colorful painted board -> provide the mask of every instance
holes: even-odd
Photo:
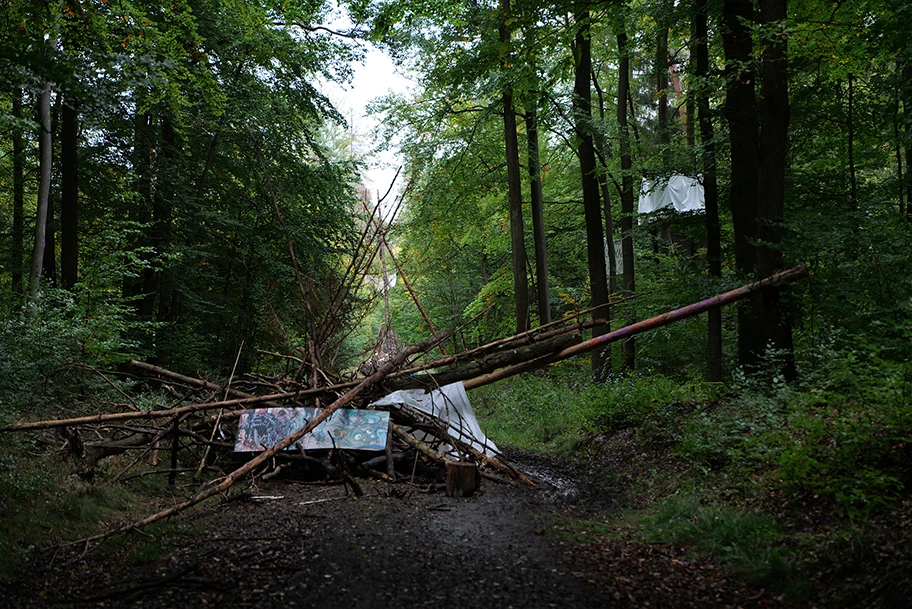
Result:
[[[340,409],[296,443],[295,447],[300,446],[306,450],[338,448],[364,450],[385,450],[389,423],[389,412],[372,410]],[[302,427],[323,409],[311,408],[262,408],[243,411],[239,421],[235,452],[245,452],[260,451],[273,446]]]

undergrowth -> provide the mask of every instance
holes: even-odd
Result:
[[[789,384],[776,375],[775,353],[765,362],[771,372],[747,376],[738,373],[727,385],[675,380],[657,374],[620,376],[599,384],[589,381],[587,369],[567,365],[544,376],[526,376],[472,394],[487,433],[494,441],[528,451],[567,457],[581,457],[583,440],[597,438],[596,449],[609,453],[631,433],[642,450],[675,460],[686,470],[671,472],[658,457],[636,472],[637,483],[623,487],[630,505],[646,506],[635,518],[641,539],[685,544],[717,560],[750,582],[798,599],[809,594],[799,573],[822,548],[838,547],[833,536],[855,528],[860,521],[885,517],[912,485],[912,363],[885,359],[875,348],[859,346],[837,348],[834,342],[816,345],[814,356],[804,356],[800,382]],[[624,472],[597,472],[593,480],[609,485],[624,478]],[[797,533],[810,522],[817,529],[813,534]],[[608,460],[610,466],[622,469],[627,465]]]

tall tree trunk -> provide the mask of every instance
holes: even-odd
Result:
[[[39,97],[38,110],[40,128],[39,141],[39,184],[35,228],[35,233],[30,274],[30,281],[29,298],[34,301],[40,289],[42,271],[44,264],[46,225],[48,210],[53,154],[51,132],[51,110],[50,106],[51,90],[51,84],[48,82],[43,85],[42,91]]]
[[[594,143],[591,126],[592,121],[590,76],[591,64],[590,18],[588,9],[577,10],[575,17],[577,29],[574,42],[575,75],[573,103],[575,127],[579,142],[578,153],[580,165],[587,244],[587,255],[590,285],[591,307],[597,307],[608,302],[608,292],[602,222],[602,213],[596,166]],[[595,379],[603,379],[609,370],[605,370],[610,361],[606,356],[611,351],[599,349],[593,352],[592,369]],[[592,321],[603,321],[607,319],[607,311],[602,307],[592,312]],[[604,334],[610,329],[606,322],[593,327],[593,336]]]
[[[614,234],[615,234],[609,185],[606,176],[601,176],[599,180],[600,191],[601,190],[605,224],[605,239],[608,262],[608,280],[609,294],[617,292],[617,264],[616,253],[614,243]],[[606,317],[610,317],[610,312]]]
[[[597,134],[596,143],[596,151],[602,170],[598,180],[601,193],[604,213],[606,250],[608,259],[608,280],[609,294],[615,293],[617,289],[617,263],[614,245],[614,236],[615,232],[610,193],[608,182],[608,171],[607,160],[609,153],[607,138],[602,134]],[[594,71],[591,75],[592,82],[597,94],[600,120],[604,123],[606,119],[604,95]],[[610,311],[607,316],[610,320]]]
[[[757,250],[757,268],[761,277],[768,277],[783,268],[783,256],[781,248],[784,213],[786,161],[788,150],[788,130],[790,119],[788,83],[787,36],[784,29],[776,35],[764,38],[762,54],[761,150],[758,202],[758,235],[760,244]],[[784,355],[781,371],[786,380],[794,380],[796,373],[793,351],[792,327],[789,317],[783,309],[780,290],[769,290],[761,295],[763,326],[767,343]],[[761,22],[777,32],[787,17],[787,0],[760,0]]]
[[[133,150],[131,161],[133,172],[136,177],[133,187],[137,195],[138,200],[137,204],[130,206],[128,216],[131,221],[143,224],[150,222],[150,215],[149,211],[152,206],[152,167],[153,135],[153,118],[148,112],[138,112],[134,118],[134,135]],[[141,273],[139,278],[125,275],[123,281],[123,296],[132,302],[138,319],[143,319],[143,288],[144,278]],[[142,254],[145,264],[152,264],[147,254]],[[131,244],[134,248],[148,244],[141,242]]]
[[[901,94],[903,98],[905,142],[904,151],[906,171],[905,176],[906,200],[906,214],[909,221],[912,222],[912,168],[912,133],[912,63],[907,62],[902,66],[901,73]]]
[[[670,145],[669,116],[669,109],[667,93],[668,89],[668,29],[664,22],[658,25],[655,73],[656,94],[658,102],[657,115],[657,128],[663,171],[670,172],[672,163]]]
[[[45,248],[43,256],[43,265],[42,274],[44,282],[47,287],[53,287],[57,286],[56,236],[57,224],[55,216],[55,195],[53,187],[49,193],[45,226]],[[52,136],[52,149],[54,145],[54,139]]]
[[[10,268],[12,272],[12,291],[16,301],[22,296],[24,241],[24,168],[25,161],[23,135],[21,128],[16,125],[12,133],[13,160],[13,218]],[[12,106],[13,117],[21,119],[22,92],[18,88],[13,91]]]
[[[522,209],[521,180],[516,122],[511,84],[507,83],[502,95],[505,149],[508,185],[508,192],[514,290],[514,297],[516,312],[516,333],[529,329],[529,299],[528,280],[526,272],[526,258]],[[500,41],[507,44],[510,40],[510,34],[507,24],[510,17],[510,0],[501,0],[502,19],[500,25]]]
[[[61,145],[61,209],[60,220],[61,248],[61,286],[71,291],[78,280],[78,162],[77,158],[78,114],[74,100],[69,100],[63,105],[62,112]]]
[[[144,271],[142,318],[148,320],[155,319],[156,303],[158,303],[160,316],[158,321],[163,321],[167,314],[167,307],[171,300],[170,293],[165,293],[168,282],[163,279],[164,272],[161,262],[171,243],[172,206],[176,191],[172,163],[177,151],[177,136],[170,116],[164,111],[159,121],[161,133],[159,150],[156,155],[154,165],[156,187],[152,195],[152,226],[149,240],[158,263],[147,267]]]
[[[620,130],[620,148],[622,175],[621,214],[623,285],[625,293],[629,295],[634,293],[635,289],[633,240],[634,210],[632,163],[630,151],[630,140],[627,117],[627,102],[630,91],[630,63],[627,48],[627,35],[623,26],[617,36],[619,59],[619,71],[617,99],[617,120]],[[630,370],[634,370],[636,351],[634,339],[629,337],[623,344],[624,366]],[[634,313],[627,323],[635,322]]]
[[[730,131],[731,181],[729,198],[734,231],[736,267],[740,273],[751,278],[756,276],[756,256],[754,244],[757,238],[757,195],[759,179],[758,166],[760,154],[758,121],[756,115],[755,82],[752,57],[753,43],[750,26],[754,21],[752,0],[725,0],[723,5],[722,34],[726,63],[726,89],[725,112]],[[765,334],[762,326],[760,296],[755,296],[740,302],[738,309],[738,358],[741,365],[750,368],[756,365],[765,347]]]
[[[899,126],[899,102],[897,99],[893,121],[894,140],[898,189],[899,212],[901,216],[905,214],[905,197],[904,174],[902,151],[902,143]]]
[[[540,324],[550,323],[551,315],[546,238],[543,215],[543,193],[542,189],[537,118],[537,96],[529,104],[526,114],[526,128],[528,147],[528,156],[535,259],[539,316]]]
[[[718,205],[718,189],[716,171],[716,153],[707,79],[709,74],[707,11],[707,0],[695,0],[694,9],[694,54],[696,59],[695,74],[698,85],[694,87],[696,100],[702,150],[703,181],[705,208],[705,222],[707,234],[707,256],[710,276],[721,278],[721,241]],[[722,379],[722,321],[721,308],[716,308],[708,312],[707,371],[707,381],[719,383]]]
[[[847,138],[850,186],[850,201],[851,211],[853,215],[857,213],[858,209],[858,204],[857,181],[854,148],[854,78],[851,72],[848,76],[848,114],[847,123],[848,131]],[[853,228],[857,227],[857,218],[852,218]],[[764,79],[766,72],[766,67],[764,63]]]

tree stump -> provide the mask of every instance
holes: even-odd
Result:
[[[476,465],[471,462],[458,462],[448,461],[446,464],[447,473],[446,488],[446,495],[452,497],[468,497],[473,495],[478,485],[478,471]]]

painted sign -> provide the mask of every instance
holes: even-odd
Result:
[[[293,448],[301,447],[307,450],[332,448],[366,450],[385,450],[389,424],[389,412],[372,410],[340,409],[295,444]],[[262,408],[243,411],[239,421],[235,452],[247,452],[260,451],[273,446],[302,428],[323,409],[313,408]]]

